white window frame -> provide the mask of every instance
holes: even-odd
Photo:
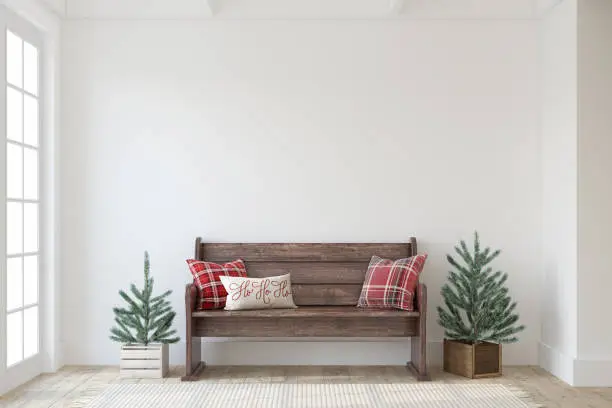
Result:
[[[3,129],[0,146],[0,212],[0,384],[18,384],[36,376],[42,372],[43,355],[42,344],[42,322],[44,299],[40,287],[44,271],[44,238],[44,205],[45,199],[42,172],[44,164],[43,153],[45,149],[45,128],[44,124],[45,100],[45,91],[43,69],[43,62],[45,57],[44,36],[36,27],[4,6],[0,6],[0,83],[0,129]],[[39,266],[38,273],[38,353],[23,360],[9,367],[6,366],[6,329],[7,307],[5,292],[6,288],[6,262],[7,258],[6,227],[6,205],[8,201],[6,195],[7,168],[6,157],[6,130],[7,126],[6,107],[6,90],[8,85],[6,71],[6,58],[7,30],[11,31],[38,49],[39,74],[37,99],[39,103],[38,162],[38,217],[39,229],[38,234],[39,248],[37,253]]]

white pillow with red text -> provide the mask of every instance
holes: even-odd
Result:
[[[293,298],[291,286],[290,275],[286,275],[262,278],[252,278],[225,276],[220,276],[221,281],[228,294],[226,299],[225,310],[271,309],[296,308]]]

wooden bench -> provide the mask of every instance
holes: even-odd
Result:
[[[300,307],[296,309],[249,310],[241,311],[208,310],[196,311],[197,289],[193,284],[187,285],[185,294],[186,310],[186,373],[182,381],[195,381],[205,365],[201,358],[201,337],[369,337],[373,338],[412,337],[411,360],[406,364],[419,380],[429,380],[426,358],[426,324],[427,292],[425,284],[418,285],[414,312],[388,309],[368,309],[356,307],[370,258],[374,255],[390,259],[406,258],[417,254],[416,238],[411,238],[410,243],[358,244],[256,244],[204,243],[197,237],[195,245],[195,259],[221,263],[241,258],[246,262],[249,277],[266,277],[290,273],[295,303]]]

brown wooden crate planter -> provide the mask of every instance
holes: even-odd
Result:
[[[463,342],[445,339],[444,342],[444,371],[454,374],[474,379],[483,378],[497,377],[502,375],[502,348],[501,344],[485,342],[478,344],[471,344]]]

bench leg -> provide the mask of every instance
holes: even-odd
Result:
[[[201,358],[201,338],[193,336],[194,330],[194,319],[192,315],[196,308],[197,290],[194,284],[188,284],[185,289],[186,333],[185,337],[186,341],[186,352],[185,375],[180,379],[183,381],[193,381],[197,380],[200,373],[204,368],[205,364]],[[196,259],[199,259],[200,240],[199,237],[196,241]]]
[[[427,287],[423,284],[419,284],[416,293],[416,306],[420,313],[418,325],[418,336],[413,337],[411,341],[411,360],[407,365],[408,369],[415,375],[418,381],[431,381],[427,365],[427,338],[426,334],[427,328]]]
[[[408,371],[411,371],[418,381],[431,381],[427,366],[426,346],[427,348],[426,337],[422,336],[412,337],[411,344],[411,360],[407,364]]]
[[[191,337],[187,339],[187,345],[185,371],[185,376],[181,377],[181,381],[194,381],[198,380],[200,374],[206,366],[205,362],[201,358],[201,342],[200,338]]]

